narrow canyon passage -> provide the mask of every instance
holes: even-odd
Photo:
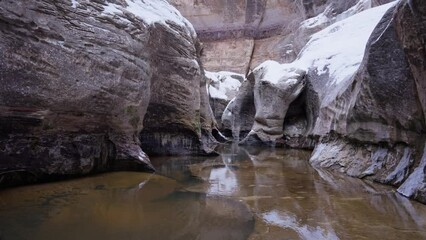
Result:
[[[310,151],[262,148],[249,148],[227,145],[222,148],[218,157],[163,157],[151,158],[158,174],[122,172],[110,173],[74,180],[15,188],[3,191],[0,198],[0,239],[194,239],[406,239],[426,239],[426,206],[403,197],[388,187],[313,168],[308,163]]]

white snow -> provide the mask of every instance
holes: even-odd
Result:
[[[281,64],[277,62],[269,60],[263,63],[254,69],[253,72],[261,71],[263,74],[262,78],[261,76],[262,81],[267,81],[274,84],[278,84],[280,81],[285,80],[287,84],[292,84],[297,82],[297,80],[300,76],[301,75],[295,71],[300,68],[299,67],[296,62],[295,62],[288,64]]]
[[[302,22],[300,26],[303,28],[308,28],[306,29],[318,27],[331,21],[331,19],[326,15],[329,15],[332,10],[333,10],[331,5],[330,5],[320,14],[314,17],[307,19],[306,20]]]
[[[222,72],[210,72],[206,71],[206,77],[212,80],[208,87],[208,91],[211,98],[221,99],[229,101],[235,97],[241,85],[240,80],[233,77],[234,76],[238,76],[244,80],[244,75],[232,72],[220,71]]]
[[[266,69],[263,79],[273,83],[277,83],[283,79],[298,78],[294,69],[309,70],[316,70],[318,75],[326,74],[328,73],[331,80],[328,84],[335,85],[340,83],[345,80],[350,79],[358,69],[363,58],[367,42],[372,32],[386,11],[396,3],[394,2],[381,6],[369,9],[338,22],[312,35],[310,40],[302,50],[298,57],[294,62],[286,64],[280,64],[274,61],[267,61],[258,66],[254,71],[260,70],[262,68]],[[352,8],[360,8],[360,4],[370,0],[362,0]]]
[[[72,6],[74,8],[76,8],[78,3],[77,0],[71,0]]]
[[[396,1],[384,5],[366,10],[333,24],[326,28],[312,35],[310,40],[302,50],[294,62],[285,64],[280,64],[274,61],[266,61],[253,70],[256,71],[266,67],[266,71],[262,70],[264,75],[259,77],[274,84],[286,79],[297,79],[297,75],[291,75],[296,73],[294,69],[299,69],[305,71],[315,71],[319,75],[328,74],[327,91],[321,104],[324,106],[333,101],[340,92],[345,88],[359,68],[364,56],[365,49],[372,32],[386,11],[394,5]],[[366,3],[367,0],[362,0],[354,8],[360,8],[361,3]]]
[[[352,16],[336,23],[313,35],[310,40],[301,52],[297,60],[297,65],[307,68],[312,68],[317,69],[319,75],[329,73],[330,79],[334,80],[336,84],[352,75],[357,71],[362,60],[367,42],[372,32],[386,11],[396,3],[392,2],[378,7],[372,8]]]
[[[106,6],[104,8],[103,14],[110,15],[121,15],[122,20],[124,17],[123,13],[126,12],[133,14],[142,20],[149,25],[156,23],[160,23],[168,26],[168,22],[172,22],[176,24],[184,27],[189,30],[192,36],[195,36],[195,31],[191,23],[185,18],[180,14],[180,12],[171,5],[165,0],[124,0],[127,7],[116,4],[110,3]]]
[[[333,16],[333,5],[331,4],[328,6],[326,8],[323,12],[316,16],[311,18],[307,19],[300,24],[300,27],[303,28],[309,29],[314,28],[340,21],[358,13],[367,9],[371,8],[372,4],[371,5],[371,0],[359,0],[356,4],[347,10],[335,16]]]

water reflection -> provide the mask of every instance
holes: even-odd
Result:
[[[274,210],[263,214],[262,215],[263,220],[269,224],[278,226],[282,228],[287,228],[293,230],[298,234],[301,239],[325,239],[332,240],[339,239],[333,229],[328,224],[327,229],[322,228],[318,226],[315,227],[301,224],[297,217],[291,213],[281,212]]]
[[[318,169],[311,168],[308,163],[310,152],[295,150],[251,148],[241,148],[235,145],[225,147],[219,157],[171,157],[153,158],[153,163],[158,170],[159,174],[129,173],[113,173],[77,180],[11,189],[0,192],[0,239],[208,239],[377,239],[426,239],[426,206],[401,197],[390,188]]]
[[[64,182],[19,188],[1,192],[0,199],[0,230],[2,239],[148,239],[242,239],[246,239],[253,229],[253,218],[247,207],[237,201],[231,199],[209,198],[205,194],[181,191],[182,184],[174,180],[156,175],[152,175],[140,173],[112,173],[95,177]]]
[[[221,157],[200,163],[191,164],[191,173],[205,180],[209,184],[197,184],[187,188],[192,191],[207,191],[213,195],[224,196],[242,201],[250,208],[256,218],[255,232],[251,235],[251,239],[371,239],[377,238],[394,239],[426,239],[426,206],[411,201],[402,197],[390,188],[318,169],[311,168],[308,164],[309,152],[294,150],[250,148],[237,148],[235,146],[224,149]]]

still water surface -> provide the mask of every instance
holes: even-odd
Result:
[[[159,172],[154,174],[127,172],[109,173],[81,179],[9,189],[0,192],[0,240],[27,239],[83,239],[160,239],[200,239],[204,240],[261,239],[426,239],[426,206],[401,197],[390,188],[312,168],[308,165],[309,152],[297,150],[246,148],[228,146],[223,149],[220,157],[164,157],[151,159]]]

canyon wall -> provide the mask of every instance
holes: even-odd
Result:
[[[397,5],[389,10],[381,20],[373,32],[367,45],[364,58],[358,71],[350,80],[350,84],[333,100],[325,106],[324,102],[317,104],[323,106],[313,111],[318,113],[312,126],[313,134],[324,136],[316,147],[310,162],[315,166],[331,168],[348,174],[352,176],[371,179],[375,181],[396,186],[401,194],[426,203],[425,152],[426,127],[425,120],[425,61],[426,3],[419,1],[400,1]]]
[[[353,0],[348,1],[332,0],[305,0],[301,1],[285,0],[242,0],[230,1],[220,0],[216,1],[198,0],[169,0],[173,5],[193,24],[203,45],[203,51],[202,60],[207,70],[212,71],[230,71],[244,74],[266,60],[274,60],[280,62],[290,62],[294,60],[308,39],[309,35],[332,23],[335,17],[355,5],[359,1]],[[308,28],[301,26],[302,21],[318,16],[323,12],[327,20],[317,26]],[[376,6],[388,2],[390,0],[364,0],[362,8]]]
[[[209,146],[215,142],[210,133],[214,122],[208,103],[203,69],[199,59],[200,49],[193,26],[165,1],[98,1],[70,0],[50,1],[9,0],[0,2],[0,110],[0,186],[49,178],[79,175],[108,170],[153,170],[148,158],[141,148],[141,139],[148,151],[155,153],[160,147],[166,153],[171,152],[175,154],[202,153],[207,154],[213,151]],[[158,129],[158,124],[167,128],[168,136],[151,134]],[[170,135],[180,136],[186,141],[170,142]],[[140,134],[144,127],[146,134]]]

